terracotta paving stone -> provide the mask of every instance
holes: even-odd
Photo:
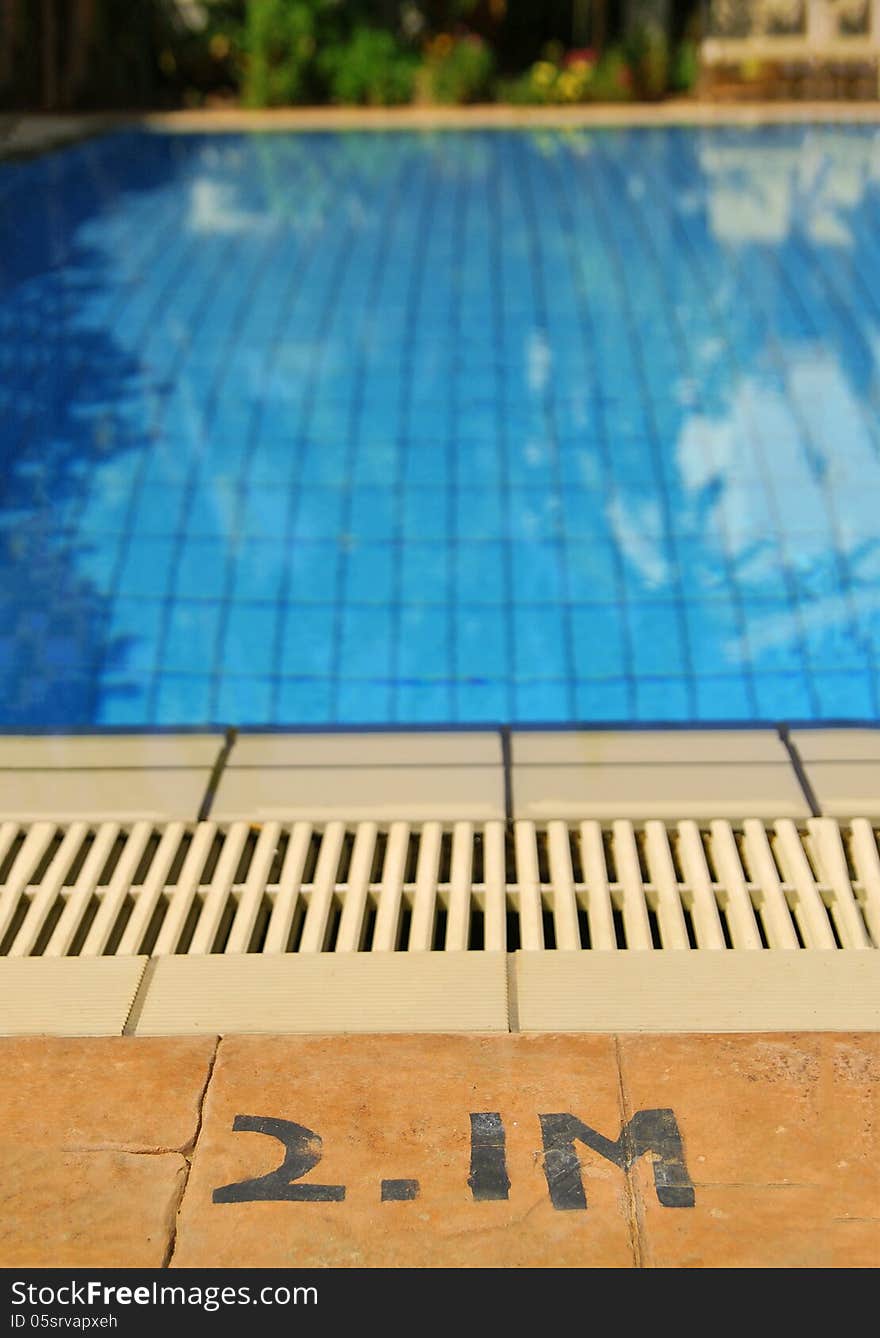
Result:
[[[170,1248],[175,1217],[186,1177],[187,1161],[181,1153],[192,1145],[198,1126],[199,1110],[216,1044],[215,1038],[162,1039],[26,1037],[0,1041],[0,1212],[0,1264],[5,1267],[161,1266]]]
[[[690,1212],[668,1212],[647,1194],[641,1207],[642,1265],[649,1268],[873,1268],[880,1266],[880,1218],[876,1212],[873,1220],[839,1215],[826,1189],[809,1186],[697,1186],[695,1209]],[[638,1172],[642,1193],[647,1189],[650,1177]]]
[[[172,1266],[267,1266],[632,1267],[631,1206],[627,1177],[611,1162],[581,1148],[587,1210],[565,1211],[552,1207],[544,1174],[539,1113],[571,1112],[614,1140],[622,1122],[614,1038],[591,1036],[397,1036],[239,1037],[221,1041],[180,1217]],[[263,1132],[232,1130],[236,1115],[295,1121],[323,1140],[323,1158],[294,1185],[345,1185],[344,1201],[212,1202],[215,1189],[269,1173],[283,1161],[282,1143]],[[474,1199],[468,1184],[471,1157],[471,1113],[501,1116],[505,1133],[509,1199]],[[381,1180],[419,1180],[418,1197],[384,1202],[379,1193]],[[497,1145],[483,1153],[490,1164],[497,1157]]]
[[[876,1267],[880,1262],[880,1034],[815,1034],[779,1035],[620,1037],[621,1072],[627,1110],[666,1106],[674,1110],[694,1191],[694,1210],[670,1213],[658,1203],[647,1158],[634,1165],[633,1182],[638,1206],[641,1263],[650,1266],[763,1267]]]
[[[0,1147],[0,1264],[4,1267],[160,1267],[169,1251],[175,1215],[186,1174],[186,1159],[177,1153],[146,1155],[112,1151],[79,1152],[54,1149],[48,1157],[44,1147]]]
[[[191,1144],[197,1128],[199,1108],[216,1046],[216,1037],[158,1038],[59,1038],[38,1036],[0,1039],[0,1070],[6,1077],[0,1088],[0,1144],[8,1140],[14,1129],[20,1142],[30,1146],[115,1147],[146,1151],[160,1149],[183,1150]]]

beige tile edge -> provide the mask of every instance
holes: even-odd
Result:
[[[507,958],[504,952],[299,954],[159,958],[143,993],[134,1030],[135,1035],[266,1033],[501,1032],[508,1031]]]
[[[34,734],[0,734],[0,770],[133,770],[200,769],[212,766],[224,741],[223,733],[216,730],[179,733],[152,732],[132,733]]]
[[[149,959],[142,957],[33,957],[0,959],[0,1036],[43,1034],[61,1036],[110,1036],[122,1034]]]
[[[875,950],[709,951],[550,951],[538,953],[516,952],[514,964],[519,1030],[542,1032],[669,1032],[880,1031],[880,952]]]

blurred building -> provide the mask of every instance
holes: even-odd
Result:
[[[701,56],[705,89],[717,94],[817,98],[838,97],[877,98],[880,67],[880,0],[703,0]]]

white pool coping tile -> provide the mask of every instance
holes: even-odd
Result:
[[[28,957],[0,959],[0,1036],[46,1034],[72,1036],[122,1035],[147,963],[147,957],[108,957]]]
[[[176,957],[159,959],[146,985],[132,1029],[136,1035],[369,1032],[506,1032],[508,1028],[507,956],[504,952],[390,953]]]
[[[690,728],[681,730],[511,731],[511,751],[514,765],[549,764],[596,766],[627,764],[651,765],[720,763],[788,763],[788,755],[776,731],[767,729],[721,730]]]
[[[446,765],[438,766],[388,766],[316,767],[230,767],[224,770],[211,811],[211,817],[222,821],[238,817],[289,818],[322,821],[339,818],[349,821],[491,820],[505,817],[503,770],[501,766]]]
[[[500,740],[497,732],[491,731],[438,731],[389,732],[379,731],[355,732],[238,734],[228,763],[231,770],[243,767],[342,767],[412,766],[425,767],[463,765],[500,766],[502,761]]]
[[[794,730],[790,737],[803,763],[828,762],[874,762],[880,766],[880,729],[856,729],[846,728],[830,729],[819,728]]]
[[[131,769],[212,767],[223,742],[223,733],[210,731],[202,733],[174,733],[11,735],[0,735],[0,770],[31,769]]]
[[[513,992],[518,1030],[529,1032],[628,1032],[877,1031],[880,1027],[880,952],[851,950],[750,951],[726,950],[516,952]]]

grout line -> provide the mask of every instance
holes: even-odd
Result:
[[[507,987],[508,1019],[508,1032],[515,1033],[520,1032],[518,1005],[517,978],[516,973],[516,954],[508,951],[506,963]]]
[[[813,817],[822,817],[821,807],[810,782],[802,759],[796,746],[791,739],[788,725],[781,724],[777,727],[779,737],[788,754],[789,759],[804,798],[810,810]]]
[[[148,957],[143,970],[122,1030],[122,1035],[135,1035],[138,1022],[139,1022],[150,986],[158,964],[159,958]]]
[[[237,738],[237,730],[233,727],[228,727],[225,732],[224,742],[214,763],[196,819],[199,822],[206,821],[210,813],[220,781]]]
[[[627,1223],[633,1257],[633,1265],[637,1268],[645,1268],[642,1235],[642,1227],[639,1195],[634,1176],[635,1163],[625,1170],[625,1195]],[[621,1122],[621,1129],[625,1128],[630,1116],[629,1102],[623,1076],[623,1061],[619,1035],[615,1034],[613,1040],[618,1080],[618,1088]]]
[[[503,775],[505,819],[509,827],[513,824],[513,794],[512,761],[511,731],[509,726],[502,726],[499,730],[502,757]]]
[[[191,1143],[187,1151],[183,1152],[186,1169],[183,1177],[167,1248],[160,1268],[166,1269],[170,1267],[176,1247],[177,1239],[177,1225],[192,1167],[192,1162],[202,1127],[205,1102],[218,1056],[221,1037],[215,1038],[215,1045],[209,1061],[205,1081],[199,1098],[196,1125]]]

